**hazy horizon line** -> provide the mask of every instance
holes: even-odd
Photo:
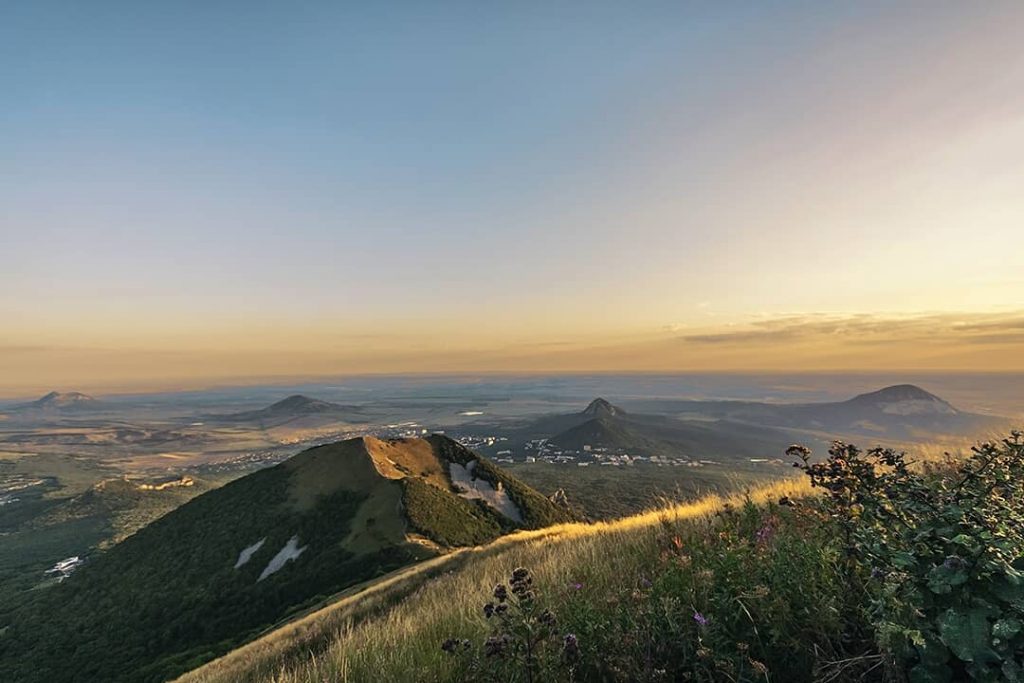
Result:
[[[53,391],[60,393],[77,392],[98,396],[136,396],[230,390],[235,389],[313,386],[348,380],[514,378],[521,379],[571,377],[736,377],[876,377],[897,378],[901,376],[932,377],[974,376],[997,377],[1024,377],[1024,370],[1002,370],[959,368],[944,368],[860,369],[835,368],[782,370],[778,369],[638,370],[600,370],[532,371],[498,370],[462,371],[357,372],[332,375],[310,375],[262,376],[219,378],[215,381],[194,381],[158,383],[114,384],[39,385],[21,389],[7,389],[0,387],[0,401],[12,401],[37,398]]]

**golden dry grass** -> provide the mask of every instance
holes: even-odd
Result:
[[[565,586],[582,577],[596,590],[606,588],[628,572],[639,570],[656,545],[656,534],[663,523],[699,524],[727,504],[737,504],[747,497],[756,503],[810,494],[810,487],[801,478],[775,482],[732,497],[709,496],[694,502],[665,507],[612,522],[564,524],[505,536],[486,546],[461,550],[394,573],[343,598],[325,608],[270,633],[178,679],[179,683],[295,683],[311,681],[443,681],[452,664],[437,645],[449,636],[472,637],[485,631],[480,606],[487,600],[494,583],[517,566],[528,566],[541,586]]]

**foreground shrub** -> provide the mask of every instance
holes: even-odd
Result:
[[[566,584],[537,586],[525,568],[514,571],[508,588],[500,583],[482,612],[493,628],[484,641],[449,637],[441,647],[461,661],[464,681],[816,681],[826,672],[834,672],[834,662],[844,662],[850,679],[877,664],[877,659],[860,657],[871,648],[871,637],[843,637],[865,629],[850,627],[844,614],[842,555],[830,544],[828,531],[816,516],[781,505],[759,506],[749,502],[737,508],[728,507],[704,522],[663,517],[642,546],[642,561],[631,561],[629,544],[620,547],[623,556],[609,555],[601,565],[572,567]]]
[[[890,675],[915,681],[993,680],[1024,680],[1024,442],[1019,432],[1007,439],[975,447],[970,458],[936,467],[913,470],[903,453],[880,447],[863,452],[853,446],[835,442],[826,461],[811,464],[808,450],[795,446],[788,451],[802,459],[801,467],[814,485],[827,493],[824,505],[845,556],[843,571],[848,591],[864,604],[880,647],[890,658]]]

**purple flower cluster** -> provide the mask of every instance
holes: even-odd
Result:
[[[449,638],[444,641],[441,647],[442,651],[452,654],[456,654],[460,647],[464,650],[469,650],[472,642],[467,639],[460,640]]]
[[[494,666],[505,667],[511,663],[524,666],[526,671],[536,674],[542,665],[540,655],[546,647],[555,648],[560,644],[559,656],[565,665],[575,669],[581,656],[579,641],[575,634],[558,635],[556,613],[539,605],[533,586],[533,580],[529,571],[520,567],[513,571],[507,584],[499,583],[492,590],[493,600],[483,605],[484,617],[495,621],[491,635],[483,642],[482,653],[484,658],[505,662]],[[460,655],[471,648],[471,641],[449,638],[442,643],[441,650],[453,655]],[[475,667],[482,662],[475,658]],[[532,674],[526,678],[533,680]]]

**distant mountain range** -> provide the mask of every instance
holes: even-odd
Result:
[[[851,436],[884,437],[900,439],[927,439],[939,435],[975,435],[979,432],[1005,426],[1004,418],[961,411],[939,397],[917,386],[906,384],[892,386],[856,396],[847,401],[797,404],[777,404],[735,401],[675,401],[672,407],[679,417],[725,419],[784,428],[822,432],[834,437]]]
[[[669,455],[694,459],[778,458],[792,442],[806,443],[821,452],[833,438],[860,439],[926,440],[941,435],[977,436],[987,431],[1005,428],[1006,419],[962,411],[937,396],[913,385],[895,385],[838,402],[787,404],[745,401],[648,400],[634,401],[629,412],[603,398],[594,399],[582,412],[546,415],[531,419],[492,423],[486,428],[504,437],[514,450],[527,441],[543,439],[558,450],[583,451],[586,446],[643,455]]]
[[[229,650],[266,627],[345,588],[453,547],[484,543],[517,528],[538,528],[570,518],[565,510],[484,459],[442,435],[427,438],[386,440],[364,437],[309,449],[277,466],[255,472],[195,498],[90,560],[61,584],[39,592],[14,613],[0,614],[0,681],[163,681]]]

